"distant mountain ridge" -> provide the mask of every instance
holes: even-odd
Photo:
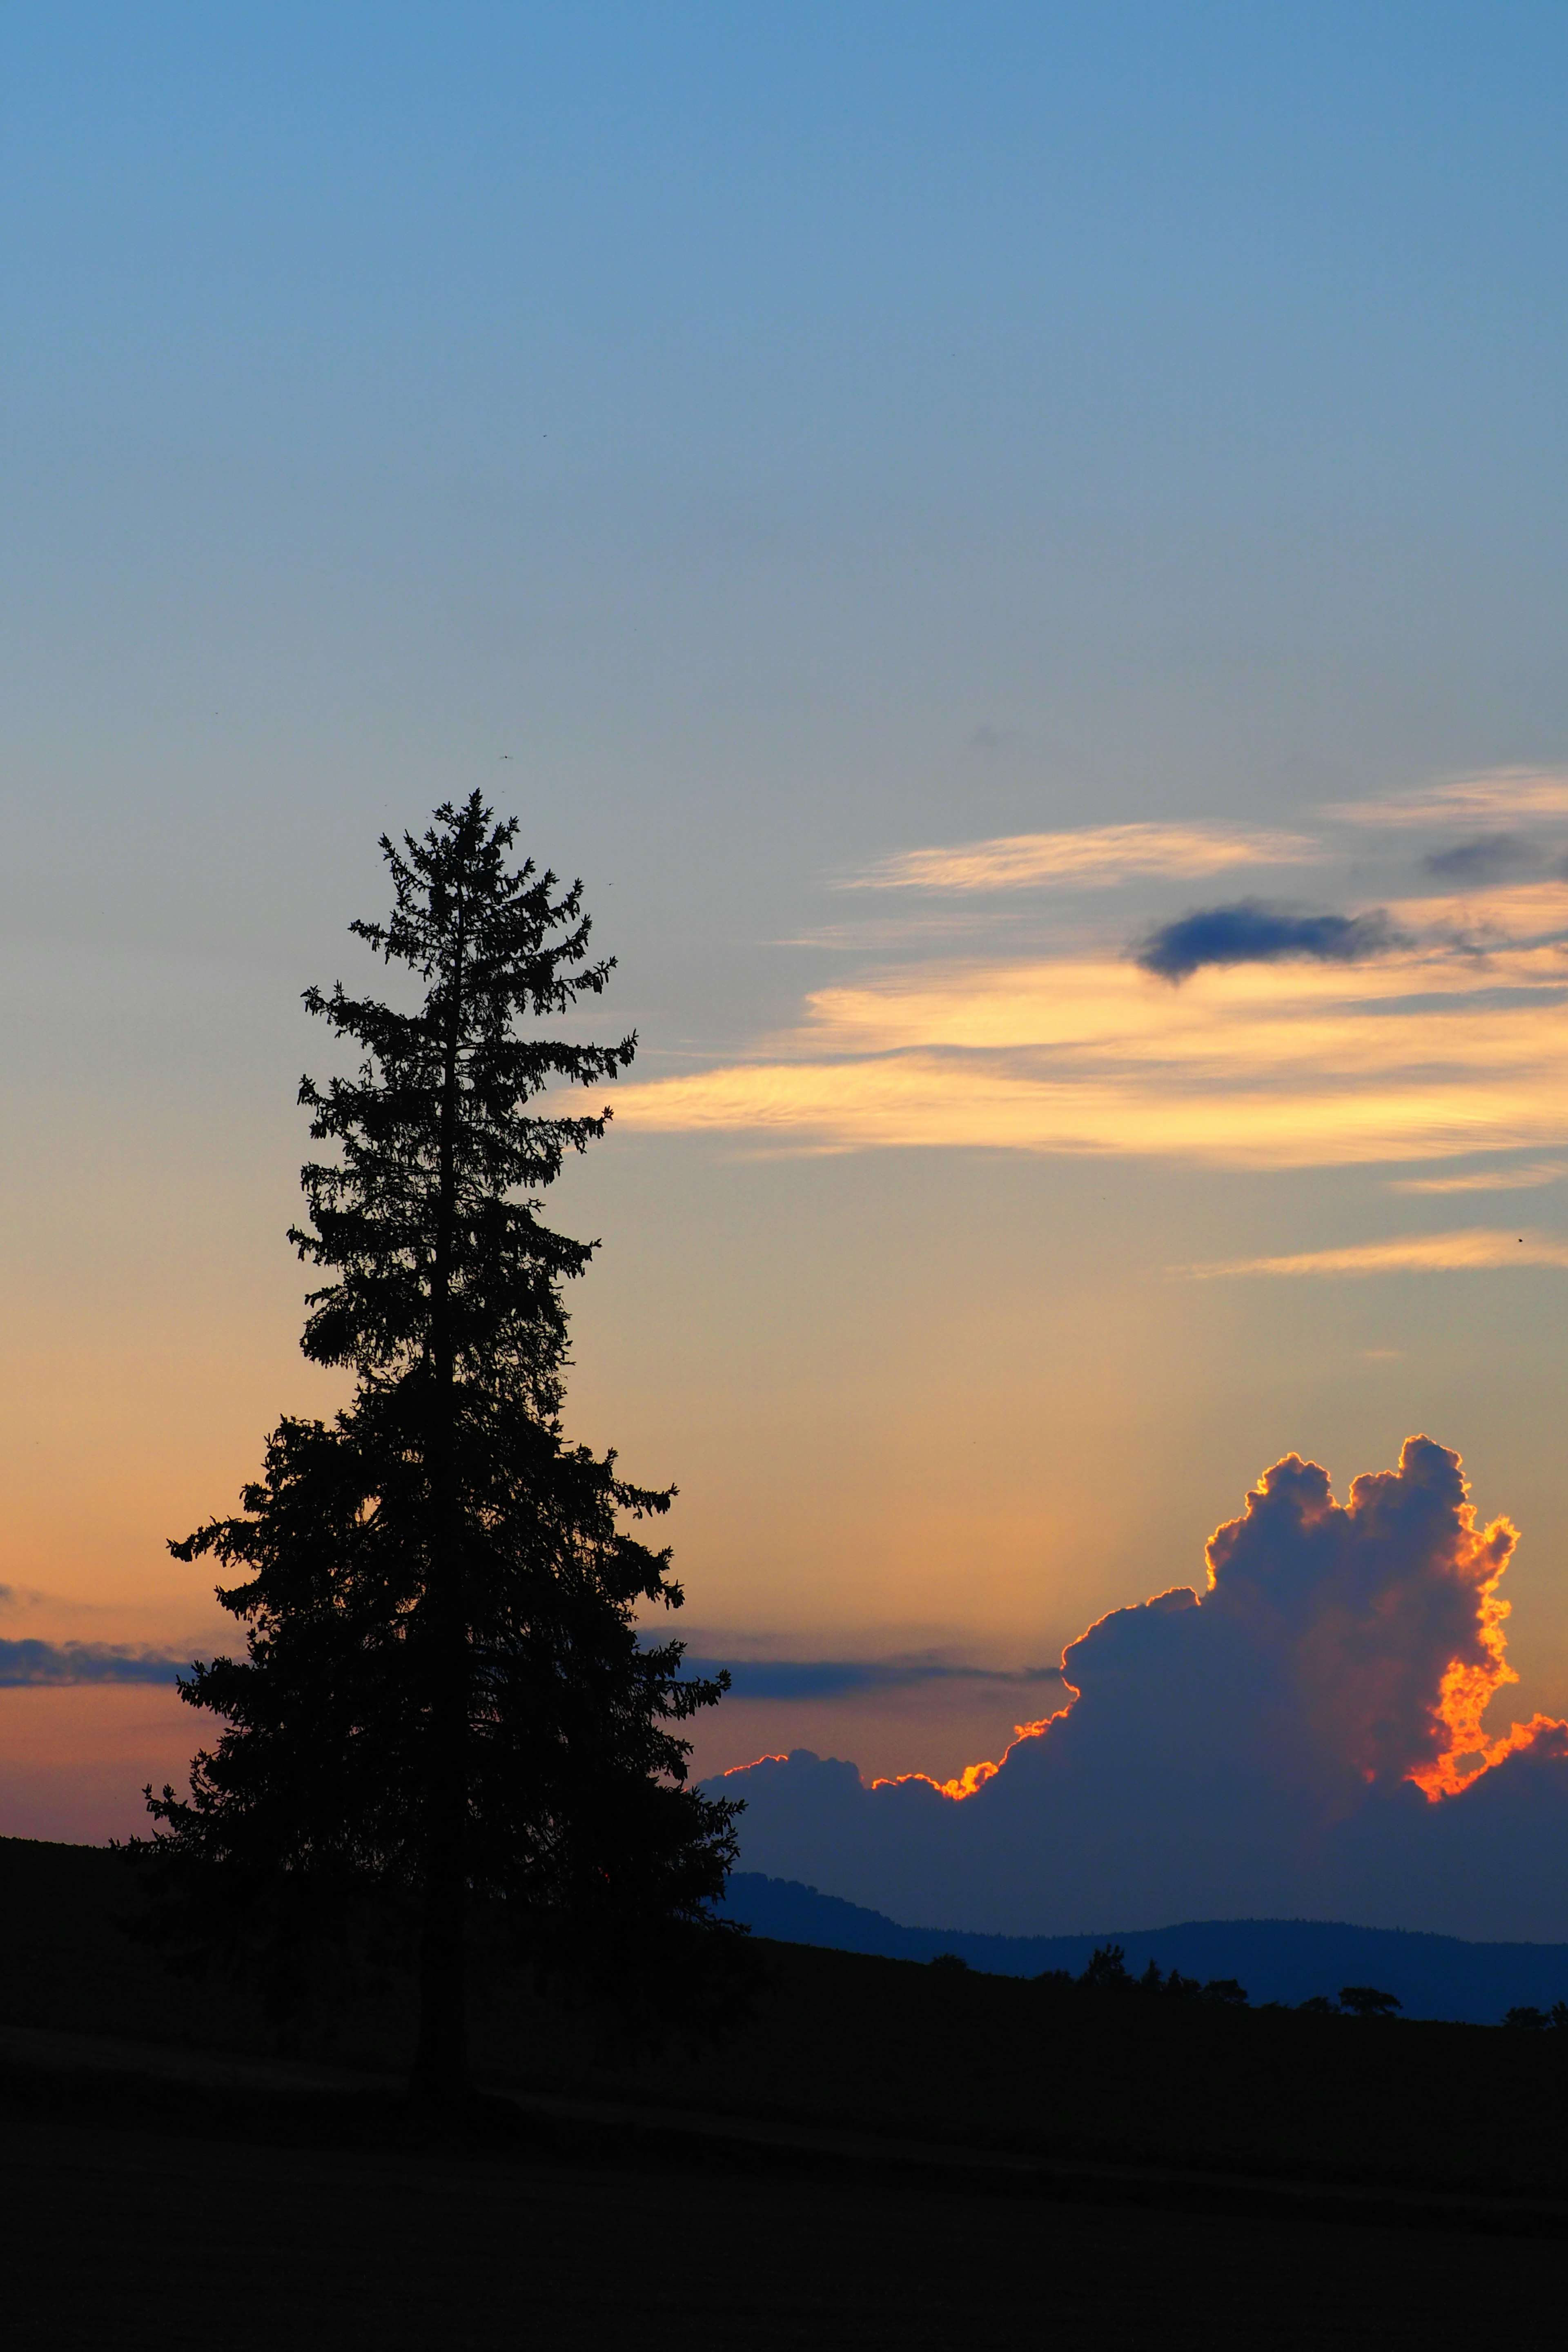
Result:
[[[1438,1935],[1319,1921],[1281,1919],[1184,1922],[1161,1929],[1037,1937],[914,1927],[800,1883],[740,1871],[730,1878],[727,1911],[759,1935],[778,1940],[920,1961],[950,1952],[992,1973],[1031,1976],[1051,1968],[1080,1972],[1098,1945],[1119,1943],[1131,1970],[1140,1974],[1151,1961],[1197,1979],[1236,1978],[1254,2000],[1295,2004],[1315,1994],[1336,1995],[1342,1984],[1369,1984],[1396,1994],[1406,2016],[1496,2024],[1510,2006],[1546,2008],[1568,1998],[1568,1944],[1479,1943]]]

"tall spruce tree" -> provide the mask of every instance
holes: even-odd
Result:
[[[609,1113],[527,1108],[549,1088],[610,1081],[633,1058],[635,1035],[608,1047],[566,1042],[532,1027],[603,992],[614,962],[592,960],[580,886],[509,861],[516,821],[497,824],[479,795],[439,808],[422,839],[382,840],[395,894],[390,919],[350,929],[417,984],[411,1006],[310,989],[306,1005],[363,1056],[355,1076],[300,1087],[315,1141],[336,1149],[301,1171],[309,1220],[289,1237],[331,1279],[309,1296],[305,1354],[355,1372],[353,1400],[334,1423],[283,1420],[240,1509],[171,1548],[243,1572],[218,1598],[247,1626],[247,1656],[197,1664],[181,1695],[226,1722],[216,1748],[194,1759],[189,1799],[147,1794],[164,1853],[312,1911],[370,1886],[397,1887],[417,1905],[420,2003],[416,2088],[447,2099],[467,2081],[466,1936],[473,1908],[510,1922],[552,1920],[607,1939],[674,1920],[701,1924],[734,1856],[733,1808],[689,1786],[680,1722],[717,1699],[726,1681],[683,1677],[679,1643],[644,1645],[635,1621],[639,1604],[680,1605],[668,1559],[626,1528],[667,1511],[673,1491],[635,1487],[560,1428],[567,1327],[562,1291],[595,1252],[544,1224],[538,1195],[604,1129]]]

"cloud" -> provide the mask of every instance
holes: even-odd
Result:
[[[1436,878],[1465,885],[1488,885],[1537,870],[1544,862],[1544,855],[1537,844],[1516,833],[1501,832],[1475,837],[1427,855],[1421,862],[1425,870]]]
[[[961,845],[919,849],[892,856],[838,881],[839,888],[904,889],[941,892],[1005,891],[1041,886],[1106,887],[1137,877],[1192,877],[1244,866],[1288,865],[1308,861],[1321,854],[1317,843],[1297,834],[1197,823],[1141,823],[1000,837]]]
[[[1440,1176],[1388,1179],[1388,1189],[1399,1192],[1421,1195],[1537,1189],[1568,1175],[1568,1162],[1547,1161],[1510,1169],[1489,1170]]]
[[[1523,818],[1550,819],[1568,817],[1568,775],[1562,771],[1511,767],[1376,800],[1333,803],[1319,813],[1332,822],[1358,826],[1401,830]]]
[[[617,1089],[616,1120],[635,1131],[745,1136],[750,1150],[797,1153],[949,1148],[1155,1157],[1235,1167],[1340,1166],[1563,1149],[1568,1134],[1568,881],[1545,877],[1468,894],[1436,893],[1382,910],[1399,941],[1384,939],[1372,961],[1299,959],[1210,964],[1200,986],[1173,988],[1125,957],[1119,939],[1058,930],[1050,950],[1032,940],[1014,952],[976,954],[942,951],[877,965],[809,993],[798,1021],[727,1064],[638,1080]],[[1316,939],[1319,950],[1378,945],[1365,915],[1288,919],[1335,926]]]
[[[949,1663],[928,1655],[877,1660],[842,1660],[707,1659],[688,1655],[686,1670],[705,1675],[728,1671],[734,1697],[828,1700],[869,1692],[919,1687],[936,1683],[958,1682],[1003,1689],[1061,1684],[1061,1668],[1052,1664],[1010,1671]]]
[[[1402,1271],[1458,1271],[1531,1266],[1568,1267],[1568,1238],[1528,1233],[1521,1235],[1510,1230],[1473,1228],[1436,1234],[1404,1237],[1309,1252],[1194,1264],[1170,1269],[1173,1274],[1191,1280],[1244,1276],[1368,1276]]]
[[[866,1786],[852,1764],[800,1752],[724,1775],[724,1793],[743,1798],[742,1866],[806,1883],[918,1925],[1037,1935],[1156,1926],[1183,1918],[1310,1916],[1493,1938],[1567,1937],[1568,1726],[1541,1717],[1494,1734],[1482,1718],[1510,1681],[1500,1585],[1517,1538],[1505,1518],[1478,1527],[1457,1454],[1422,1436],[1406,1441],[1397,1469],[1358,1477],[1342,1507],[1323,1469],[1291,1454],[1274,1465],[1208,1544],[1204,1589],[1176,1588],[1103,1618],[1063,1654],[1068,1705],[1023,1732],[1002,1758],[941,1785],[917,1775]]]
[[[1363,966],[1309,961],[1215,967],[1195,989],[1171,989],[1116,954],[1076,951],[995,960],[937,960],[893,967],[813,992],[798,1026],[737,1063],[622,1087],[615,1107],[618,1124],[639,1131],[745,1135],[752,1147],[792,1152],[946,1148],[1149,1156],[1238,1167],[1332,1166],[1561,1149],[1568,1142],[1568,961],[1552,933],[1568,925],[1568,887],[1558,882],[1496,892],[1479,905],[1500,942],[1481,960],[1430,936],[1455,910],[1446,898],[1421,903],[1422,942]]]
[[[1390,953],[1408,943],[1382,908],[1353,917],[1334,914],[1300,915],[1265,901],[1245,901],[1191,913],[1158,928],[1148,939],[1134,960],[1142,970],[1175,982],[1204,968],[1300,960],[1352,964]]]
[[[114,1684],[172,1684],[179,1674],[189,1672],[189,1662],[129,1645],[71,1642],[59,1643],[30,1639],[0,1641],[0,1687]]]

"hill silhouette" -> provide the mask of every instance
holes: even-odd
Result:
[[[1200,1980],[1231,1978],[1245,1985],[1253,2001],[1296,2004],[1349,1982],[1375,1984],[1395,1994],[1405,2017],[1497,2024],[1512,2006],[1546,2008],[1568,1996],[1568,1945],[1474,1942],[1437,1935],[1311,1920],[1247,1919],[1183,1922],[1157,1928],[1040,1937],[1003,1936],[905,1926],[879,1912],[795,1882],[739,1871],[729,1880],[728,1909],[756,1934],[784,1942],[922,1962],[951,1953],[975,1969],[1007,1976],[1032,1977],[1055,1969],[1080,1975],[1097,1948],[1111,1940],[1122,1947],[1130,1971],[1139,1975],[1151,1962]]]

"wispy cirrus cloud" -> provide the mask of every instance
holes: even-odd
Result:
[[[1389,1189],[1403,1193],[1427,1195],[1538,1189],[1568,1176],[1568,1162],[1552,1160],[1517,1167],[1434,1176],[1389,1179]]]
[[[1285,829],[1202,820],[1149,820],[1039,831],[900,851],[835,877],[833,887],[841,891],[909,891],[937,894],[1005,893],[1045,887],[1101,887],[1139,879],[1196,879],[1237,869],[1301,866],[1333,857],[1335,829],[1451,832],[1459,827],[1486,827],[1475,840],[1441,845],[1423,861],[1436,878],[1465,884],[1489,884],[1540,868],[1546,853],[1525,835],[1498,829],[1528,818],[1550,824],[1568,818],[1568,772],[1514,767],[1422,787],[1383,798],[1328,803],[1317,812],[1331,838]]]
[[[1568,817],[1568,772],[1510,767],[1378,799],[1330,803],[1318,813],[1330,823],[1398,830],[1446,827],[1530,818],[1549,820]]]
[[[1568,1268],[1568,1237],[1533,1233],[1520,1234],[1507,1229],[1466,1229],[1436,1234],[1408,1236],[1314,1251],[1194,1264],[1168,1269],[1175,1276],[1196,1280],[1246,1276],[1354,1276],[1408,1271],[1460,1271],[1530,1265]]]
[[[1321,854],[1318,843],[1296,833],[1203,823],[1134,822],[1105,826],[1028,834],[902,852],[837,879],[838,888],[936,892],[1000,892],[1042,886],[1105,887],[1139,877],[1194,878],[1240,867],[1281,866],[1308,862]]]

